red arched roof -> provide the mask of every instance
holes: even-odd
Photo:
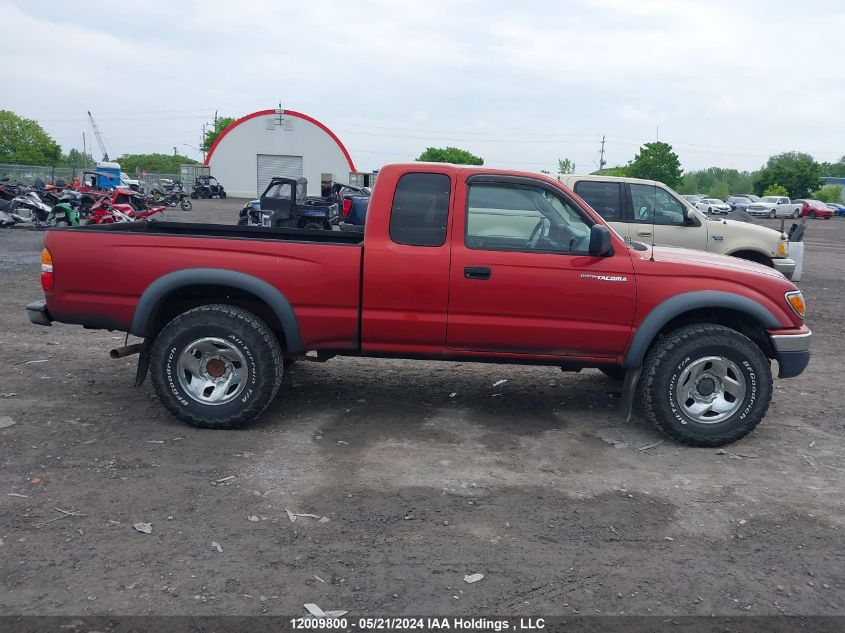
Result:
[[[350,169],[353,172],[357,171],[353,161],[348,151],[338,137],[325,125],[312,117],[302,113],[290,110],[283,110],[284,116],[290,116],[307,121],[317,126],[329,135],[332,140],[336,143],[346,159]],[[210,148],[206,156],[204,165],[208,166],[211,158],[218,145],[224,137],[239,125],[251,119],[262,116],[274,115],[278,112],[274,109],[267,109],[248,114],[234,121],[219,134]]]

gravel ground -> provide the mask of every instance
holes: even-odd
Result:
[[[726,450],[690,449],[666,441],[641,418],[625,423],[613,412],[619,385],[594,370],[569,375],[550,368],[388,360],[337,359],[325,364],[297,363],[287,373],[278,399],[261,421],[242,431],[214,432],[192,429],[171,418],[157,402],[149,382],[133,389],[134,359],[108,360],[108,349],[122,344],[122,335],[65,325],[43,328],[28,324],[22,305],[40,296],[37,261],[43,235],[23,228],[0,230],[0,427],[7,415],[15,422],[0,433],[0,614],[304,614],[307,601],[356,615],[441,614],[845,614],[845,541],[843,351],[845,219],[809,222],[803,289],[810,304],[808,322],[817,335],[813,362],[800,378],[776,382],[773,406],[755,434]],[[242,201],[197,201],[193,212],[168,211],[170,219],[234,222]],[[152,524],[150,535],[132,528],[138,521]],[[483,572],[482,581],[467,585],[463,576]],[[290,520],[286,511],[316,515]]]

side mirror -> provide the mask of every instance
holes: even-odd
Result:
[[[594,224],[591,228],[589,246],[589,255],[596,257],[601,257],[609,255],[611,250],[611,234],[609,228],[602,224]]]
[[[694,218],[692,214],[692,209],[688,207],[684,207],[684,225],[696,225]]]

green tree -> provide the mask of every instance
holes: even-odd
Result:
[[[779,184],[775,183],[768,186],[762,193],[762,195],[767,196],[789,196],[788,190],[783,186]]]
[[[11,163],[35,165],[57,165],[61,159],[61,148],[44,130],[36,121],[23,118],[10,111],[0,110],[0,163]]]
[[[136,154],[120,156],[116,161],[120,163],[122,170],[128,174],[136,174],[141,171],[145,171],[159,173],[179,173],[181,164],[197,164],[199,161],[177,154],[168,154],[154,153],[152,154]]]
[[[672,188],[678,186],[681,181],[682,175],[679,158],[673,151],[671,145],[657,141],[643,145],[638,153],[628,167],[627,171],[629,177],[648,179],[661,182]]]
[[[835,163],[826,162],[820,163],[821,174],[822,176],[845,177],[845,156],[843,156]]]
[[[468,151],[453,147],[439,148],[429,147],[416,159],[417,161],[440,162],[458,164],[483,165],[484,160]]]
[[[212,145],[223,130],[236,120],[232,117],[218,117],[215,122],[214,126],[210,129],[206,130],[205,135],[201,149],[205,152],[208,152]]]
[[[89,154],[85,154],[74,148],[71,148],[67,154],[62,156],[61,163],[66,166],[76,169],[82,170],[86,169],[93,168],[95,164],[93,157]]]
[[[813,193],[814,198],[823,202],[840,202],[842,199],[842,185],[824,185],[817,191]]]
[[[779,184],[786,188],[790,197],[795,198],[803,198],[808,196],[809,192],[816,190],[821,184],[821,166],[808,154],[797,152],[787,152],[771,156],[765,165],[760,171],[754,184],[755,190],[759,192],[763,192],[772,185]]]
[[[558,173],[564,174],[568,174],[573,172],[575,167],[574,162],[567,158],[558,160],[559,167],[558,168]]]
[[[621,177],[625,177],[629,175],[628,170],[630,166],[613,166],[615,167],[605,168],[591,172],[591,175],[599,175]]]
[[[684,175],[677,191],[682,194],[694,194],[699,193],[699,185],[697,175],[693,172],[686,172]]]

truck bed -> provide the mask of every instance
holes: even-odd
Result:
[[[157,280],[180,271],[211,270],[201,284],[213,287],[215,271],[232,271],[260,279],[280,291],[296,312],[305,349],[357,350],[359,346],[358,318],[361,292],[362,235],[337,231],[307,231],[299,229],[161,222],[139,222],[48,230],[44,245],[52,253],[55,272],[55,290],[47,295],[47,306],[54,319],[69,323],[132,332],[133,316],[143,293]],[[182,295],[199,290],[194,285]]]

